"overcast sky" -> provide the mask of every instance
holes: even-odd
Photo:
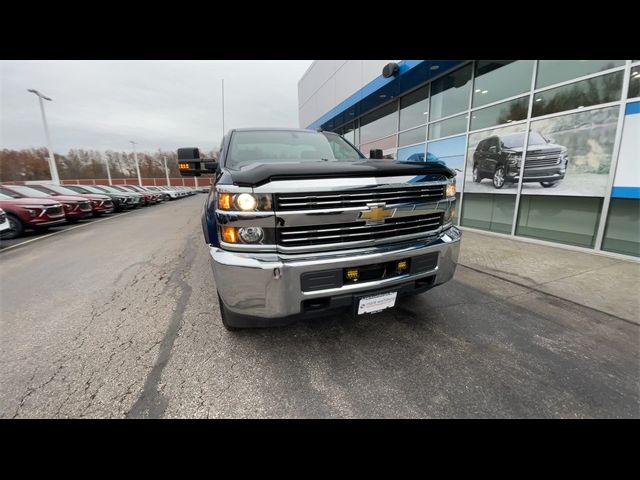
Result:
[[[138,141],[138,150],[153,151],[161,148],[167,150],[193,146],[206,150],[217,149],[222,135],[221,78],[225,84],[225,128],[260,126],[283,126],[298,127],[297,83],[312,61],[0,61],[0,148],[18,149],[45,146],[45,138],[37,97],[26,89],[35,89],[52,98],[45,106],[54,152],[64,154],[71,148],[130,151],[129,140]]]

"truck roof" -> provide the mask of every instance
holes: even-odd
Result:
[[[243,128],[234,128],[230,131],[285,131],[302,132],[306,132],[317,133],[317,130],[309,129],[296,128],[278,127],[247,127]]]

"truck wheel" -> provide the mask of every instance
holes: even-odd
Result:
[[[13,239],[19,237],[23,233],[24,229],[22,222],[18,218],[11,214],[7,214],[7,219],[9,223],[10,227],[9,229],[4,231],[0,233],[0,238],[4,240],[9,239]]]
[[[495,170],[493,178],[493,184],[496,189],[499,189],[503,187],[505,182],[505,174],[504,169],[503,167],[499,167]]]
[[[551,188],[556,186],[557,184],[557,182],[553,181],[555,182],[540,182],[541,186],[544,188]]]
[[[236,331],[240,328],[233,326],[235,314],[227,309],[218,292],[218,298],[221,316],[222,323],[226,330],[231,331]]]
[[[479,169],[478,169],[477,165],[474,165],[474,167],[472,173],[473,182],[478,183],[480,183],[482,179],[482,178],[480,175]]]

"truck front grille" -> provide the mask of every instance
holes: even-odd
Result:
[[[371,189],[309,193],[285,193],[276,195],[276,210],[281,211],[310,210],[336,208],[361,207],[365,206],[369,203],[384,202],[388,205],[400,203],[421,203],[438,201],[445,198],[445,185],[437,184],[436,185],[414,186],[406,186],[395,188]]]
[[[375,225],[366,225],[366,221],[360,221],[348,223],[305,226],[282,227],[277,230],[277,238],[278,244],[284,247],[292,247],[322,245],[362,241],[372,241],[382,239],[393,241],[393,237],[425,233],[436,230],[442,225],[443,212],[429,214],[386,219],[385,224]]]
[[[541,152],[537,151],[527,152],[525,163],[525,168],[529,168],[553,166],[557,165],[560,161],[561,150],[556,151],[549,151]]]

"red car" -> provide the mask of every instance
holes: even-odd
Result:
[[[94,216],[111,213],[114,211],[114,205],[110,197],[106,195],[94,194],[82,194],[74,191],[63,186],[53,185],[30,185],[29,187],[40,191],[44,193],[55,197],[62,196],[78,196],[86,198],[90,201],[92,210]]]
[[[22,185],[8,185],[2,184],[0,187],[0,193],[13,198],[25,198],[50,199],[58,202],[63,205],[65,215],[68,223],[74,223],[81,219],[88,217],[92,215],[92,208],[89,200],[77,195],[72,196],[62,195],[55,196],[48,195],[38,190]]]
[[[11,228],[0,233],[0,238],[5,239],[12,239],[18,237],[27,229],[33,229],[37,231],[44,231],[52,226],[63,224],[66,221],[63,207],[61,203],[51,199],[45,198],[14,198],[0,193],[0,207],[4,210]]]
[[[158,203],[162,201],[160,194],[153,193],[146,190],[138,186],[134,185],[118,185],[118,187],[124,188],[131,191],[144,195],[145,201],[145,205],[153,204]]]

